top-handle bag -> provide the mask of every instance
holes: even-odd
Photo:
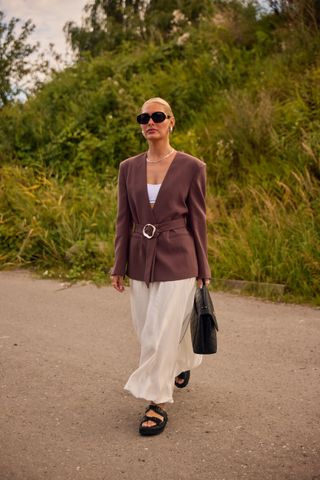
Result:
[[[217,331],[219,330],[213,304],[208,289],[203,280],[203,285],[201,288],[197,287],[195,294],[194,304],[190,320],[191,334],[194,353],[201,354],[213,354],[217,352]]]

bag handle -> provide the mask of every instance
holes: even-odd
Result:
[[[205,285],[205,279],[202,279],[203,283],[202,287],[200,289],[202,297],[202,301],[203,301],[204,308],[208,308],[210,307],[206,304],[204,290],[209,288]],[[219,329],[217,320],[215,314],[214,310],[214,306],[212,305],[213,314],[212,318],[216,329],[218,331]],[[209,296],[209,291],[208,294]]]
[[[206,308],[208,308],[208,305],[206,305],[204,292],[204,288],[207,288],[205,283],[205,279],[203,277],[202,281],[203,283],[201,288],[200,286],[200,289],[202,297],[203,306]]]

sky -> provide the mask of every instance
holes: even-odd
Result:
[[[21,18],[21,22],[31,19],[36,26],[35,30],[29,38],[30,43],[39,41],[41,45],[40,52],[48,52],[48,47],[50,43],[54,43],[54,51],[62,55],[65,64],[72,63],[73,57],[71,49],[66,42],[65,35],[63,31],[63,27],[67,21],[74,21],[77,25],[81,24],[81,20],[85,4],[90,3],[90,0],[0,0],[0,10],[4,11],[7,20],[13,17]],[[260,4],[265,6],[268,0],[260,0]],[[51,54],[47,53],[46,58],[51,58]]]
[[[67,21],[73,20],[79,25],[83,14],[83,8],[86,3],[89,3],[88,0],[0,0],[0,9],[6,14],[6,20],[13,17],[17,17],[24,22],[30,18],[36,26],[34,33],[30,36],[29,40],[38,41],[41,43],[41,51],[46,50],[50,42],[55,44],[55,51],[63,55],[67,54],[68,51],[63,31],[63,27]]]
[[[0,10],[4,11],[7,17],[17,17],[24,21],[31,18],[36,27],[35,31],[32,37],[34,41],[40,41],[42,46],[41,50],[45,50],[51,42],[55,44],[55,50],[63,55],[67,51],[65,37],[62,29],[65,23],[71,20],[80,25],[84,5],[90,0],[0,0]],[[264,5],[267,0],[260,0],[260,4]]]

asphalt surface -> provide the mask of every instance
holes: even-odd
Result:
[[[303,306],[279,304],[222,293],[214,293],[213,298],[220,326],[218,354],[205,357],[203,364],[192,372],[188,388],[175,390],[175,402],[167,407],[169,422],[164,432],[156,437],[141,437],[138,433],[138,425],[146,405],[145,401],[136,399],[122,389],[138,362],[139,348],[130,319],[129,288],[120,294],[111,288],[78,284],[69,288],[57,281],[34,278],[24,272],[0,272],[0,480],[132,480],[148,478],[155,480],[270,480],[320,480],[320,348],[320,310]]]

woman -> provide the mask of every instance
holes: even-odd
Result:
[[[124,388],[138,398],[142,398],[150,402],[139,428],[140,435],[153,435],[163,432],[168,419],[165,404],[173,402],[174,385],[181,389],[187,385],[190,377],[190,370],[201,363],[202,356],[193,354],[189,322],[197,283],[200,288],[204,280],[208,286],[211,276],[207,255],[206,211],[205,206],[206,172],[205,163],[196,158],[171,148],[170,137],[176,122],[170,105],[164,100],[157,97],[145,101],[137,120],[148,145],[148,151],[120,162],[118,185],[118,207],[115,242],[115,262],[111,272],[112,285],[118,292],[123,292],[125,273],[129,277],[132,320],[141,345],[140,366],[130,377]]]

